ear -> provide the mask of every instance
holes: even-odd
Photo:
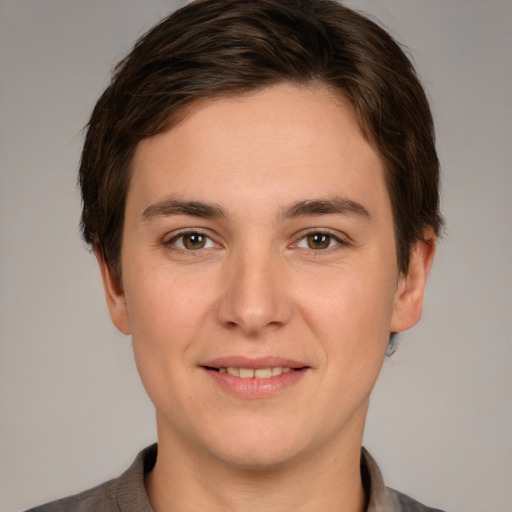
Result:
[[[436,237],[431,229],[426,231],[424,239],[417,242],[412,252],[409,267],[407,274],[401,274],[399,278],[394,304],[391,325],[391,332],[400,332],[408,329],[415,325],[420,319],[422,315],[423,304],[423,300],[427,279],[434,259],[434,255],[436,247]]]
[[[107,304],[112,322],[120,332],[127,335],[131,333],[130,322],[124,293],[121,285],[111,271],[108,265],[99,251],[95,249],[95,255],[99,265]]]

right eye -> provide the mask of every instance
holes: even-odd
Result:
[[[184,233],[180,233],[176,235],[166,242],[167,245],[172,245],[182,250],[189,251],[195,251],[214,247],[215,243],[206,235],[200,232],[192,231]]]
[[[297,247],[307,248],[315,250],[320,250],[327,249],[333,246],[337,245],[337,241],[332,235],[319,232],[309,234],[297,243]]]

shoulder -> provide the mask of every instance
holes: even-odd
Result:
[[[403,512],[443,512],[443,511],[426,506],[417,501],[410,497],[400,492],[390,488],[386,488],[391,498],[396,504],[396,510]]]
[[[144,487],[144,474],[151,470],[155,462],[157,453],[157,446],[153,445],[140,452],[130,467],[120,476],[81,493],[51,502],[31,509],[25,512],[153,512]]]
[[[117,511],[116,500],[116,489],[115,480],[111,480],[93,488],[75,495],[71,496],[30,509],[28,512],[105,512]]]
[[[383,479],[381,472],[376,462],[367,451],[363,447],[361,455],[361,474],[368,501],[368,505],[367,512],[443,512],[440,510],[428,507],[422,504],[410,497],[386,486]]]

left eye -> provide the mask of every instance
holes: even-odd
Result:
[[[342,242],[331,234],[319,232],[314,232],[316,233],[311,233],[303,237],[296,245],[296,247],[317,250],[321,250],[328,249],[335,246],[340,244]]]
[[[171,239],[169,243],[173,244],[180,249],[192,251],[213,247],[214,243],[209,237],[201,233],[197,232],[190,232],[181,234]]]

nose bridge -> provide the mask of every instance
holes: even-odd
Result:
[[[286,280],[283,267],[284,263],[278,254],[274,254],[271,248],[258,246],[258,244],[245,244],[232,253],[226,266],[225,285],[219,306],[219,320],[225,326],[233,328],[237,327],[247,335],[253,336],[269,328],[284,325],[289,319],[291,312],[291,305],[287,296],[285,284]]]

